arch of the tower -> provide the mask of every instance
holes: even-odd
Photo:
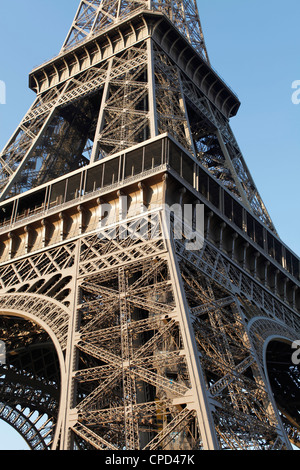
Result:
[[[1,406],[0,413],[0,420],[2,420],[11,426],[25,441],[28,445],[31,450],[36,448],[39,450],[45,450],[47,447],[41,434],[36,426],[34,422],[31,421],[33,414],[38,417],[40,413],[36,412],[31,412],[29,408],[25,409],[21,407],[12,407],[6,404],[1,402],[0,405]]]
[[[40,318],[30,310],[28,303],[28,295],[16,294],[14,296],[7,293],[5,297],[0,298],[0,331],[2,340],[5,345],[5,355],[2,359],[0,366],[0,418],[11,426],[21,435],[32,450],[48,450],[58,445],[61,416],[61,399],[65,373],[63,350],[55,332]],[[23,300],[24,310],[13,308],[13,303]],[[32,296],[30,300],[34,306],[37,296]],[[48,302],[43,298],[44,304]]]
[[[288,327],[280,322],[264,318],[255,318],[250,324],[250,335],[255,346],[259,361],[263,367],[264,372],[282,422],[291,443],[300,448],[300,371],[298,363],[298,354],[295,345],[297,345],[297,334],[292,328]]]
[[[270,339],[267,345],[265,358],[267,371],[270,384],[276,403],[281,415],[290,440],[294,445],[300,448],[300,410],[299,406],[300,402],[300,371],[294,351],[293,346],[294,343],[284,338],[275,338]]]

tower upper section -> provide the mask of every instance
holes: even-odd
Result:
[[[186,37],[201,56],[208,60],[208,57],[198,12],[196,0],[92,0],[81,0],[80,4],[69,32],[63,45],[62,52],[74,47],[81,43],[90,39],[128,17],[133,13],[141,12],[147,10],[160,12],[165,14],[185,37]]]
[[[188,168],[199,164],[249,211],[275,232],[274,226],[259,194],[228,122],[238,112],[240,101],[210,65],[204,41],[196,0],[81,0],[73,22],[59,55],[36,68],[30,74],[29,85],[37,94],[35,101],[0,155],[0,200],[8,199],[59,178],[92,166],[101,160],[115,158],[117,154],[127,151],[166,134],[177,142],[188,155]],[[191,178],[201,185],[195,170]],[[173,156],[174,164],[178,166],[178,158]]]

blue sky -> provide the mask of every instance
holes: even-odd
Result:
[[[232,121],[232,127],[245,159],[264,202],[282,239],[296,254],[300,255],[299,186],[300,164],[300,105],[292,104],[292,83],[300,78],[300,39],[299,34],[300,4],[298,0],[197,0],[208,52],[212,65],[238,96],[241,102],[240,112]],[[14,2],[1,2],[0,35],[0,79],[6,83],[6,105],[0,104],[0,148],[2,149],[34,100],[34,93],[28,89],[28,75],[31,69],[59,53],[77,9],[80,0],[14,0]],[[0,450],[6,432],[0,426]]]

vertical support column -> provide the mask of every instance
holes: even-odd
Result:
[[[14,255],[14,250],[15,238],[15,234],[13,232],[9,232],[8,236],[9,240],[9,259],[12,259]]]
[[[60,226],[59,230],[60,230],[59,236],[61,241],[63,241],[65,237],[65,227],[66,215],[62,212],[60,212],[59,215],[60,222]]]
[[[66,378],[61,385],[62,386],[60,407],[64,411],[62,419],[62,423],[60,443],[60,450],[72,450],[71,429],[77,422],[77,413],[75,410],[75,397],[74,374],[77,368],[76,333],[78,333],[78,309],[77,309],[80,293],[80,289],[77,277],[78,272],[81,242],[78,239],[75,254],[75,260],[73,268],[73,285],[72,290],[73,294],[70,309],[71,314],[69,320],[69,325],[65,357],[66,371]]]
[[[207,240],[211,240],[212,236],[211,230],[211,226],[212,222],[211,222],[214,215],[213,212],[209,212],[207,216],[207,223],[205,237]]]
[[[253,275],[254,279],[258,279],[259,278],[258,273],[258,264],[260,256],[260,253],[259,252],[255,252],[254,255],[254,264]]]
[[[271,262],[267,261],[266,260],[265,265],[264,279],[264,283],[265,287],[268,287],[268,274],[270,263]]]
[[[234,233],[232,237],[232,247],[231,258],[234,262],[235,260],[235,253],[236,241],[238,237],[238,234],[236,233]]]
[[[154,65],[154,52],[153,48],[152,39],[148,37],[147,42],[147,46],[148,62],[147,66],[148,70],[148,97],[149,101],[150,133],[151,138],[152,138],[158,135],[157,115],[156,106],[155,80]]]
[[[246,241],[243,245],[243,269],[247,269],[247,251],[249,247],[249,243],[247,242]]]
[[[139,435],[137,421],[134,415],[134,406],[136,403],[136,388],[134,374],[131,373],[132,343],[132,339],[129,334],[128,327],[131,317],[130,312],[130,308],[127,304],[126,296],[128,288],[127,285],[127,276],[124,268],[119,268],[118,278],[119,286],[120,317],[121,339],[122,373],[123,381],[124,414],[124,419],[126,450],[139,450]]]
[[[104,124],[104,117],[106,101],[107,101],[109,94],[109,81],[112,68],[113,61],[113,57],[109,60],[107,74],[102,97],[98,120],[95,133],[93,149],[92,150],[91,159],[91,163],[95,162],[97,158],[99,147],[99,136],[103,128]]]
[[[28,225],[24,227],[25,233],[25,249],[25,253],[29,253],[30,252],[32,236],[33,232],[33,229],[29,226]]]
[[[119,198],[119,209],[118,220],[121,221],[126,219],[128,207],[127,206],[127,197],[125,193],[123,191],[119,190],[117,193],[117,194]]]
[[[197,153],[195,148],[189,121],[189,118],[186,105],[186,101],[184,95],[182,83],[182,77],[179,68],[178,69],[178,77],[180,89],[181,94],[180,103],[179,103],[182,110],[186,119],[184,123],[186,140],[190,146],[190,150],[195,158],[196,158]]]
[[[212,414],[211,404],[206,390],[206,386],[200,363],[198,358],[198,354],[193,331],[189,315],[189,310],[185,296],[184,289],[182,283],[178,262],[176,257],[174,243],[168,232],[168,226],[166,218],[166,214],[162,211],[161,217],[163,237],[167,246],[168,252],[167,256],[172,284],[174,289],[174,294],[178,310],[178,320],[180,325],[191,382],[193,397],[193,404],[187,406],[193,406],[196,412],[200,432],[204,450],[217,450],[219,447],[215,431]]]
[[[78,232],[79,234],[83,234],[85,229],[85,210],[83,206],[78,204],[77,209],[79,219],[79,223]]]
[[[47,219],[42,219],[41,223],[42,227],[42,247],[44,248],[46,247],[48,243],[48,239],[49,223]]]
[[[140,190],[140,212],[143,213],[147,211],[147,206],[146,193],[147,189],[145,185],[141,182],[137,184]]]
[[[226,223],[222,222],[224,223],[221,223],[220,227],[219,244],[219,249],[222,250],[223,248],[223,237],[224,231],[226,227]]]
[[[275,295],[278,295],[278,289],[279,283],[278,281],[279,277],[279,273],[280,273],[278,269],[277,268],[275,272],[274,287],[274,291]]]
[[[297,306],[296,305],[296,293],[298,289],[298,286],[294,285],[292,291],[293,296],[292,299],[292,305],[294,310],[296,310]]]
[[[287,290],[288,278],[284,278],[283,285],[283,294],[284,302],[287,302]]]

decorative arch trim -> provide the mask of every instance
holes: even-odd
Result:
[[[67,374],[64,356],[64,351],[66,347],[69,323],[70,313],[66,307],[55,300],[41,295],[21,293],[15,293],[11,294],[0,294],[0,315],[8,315],[15,316],[32,321],[45,330],[53,343],[58,356],[61,378],[61,391],[60,408],[56,427],[54,443],[57,443],[63,418],[63,409],[66,379]]]

